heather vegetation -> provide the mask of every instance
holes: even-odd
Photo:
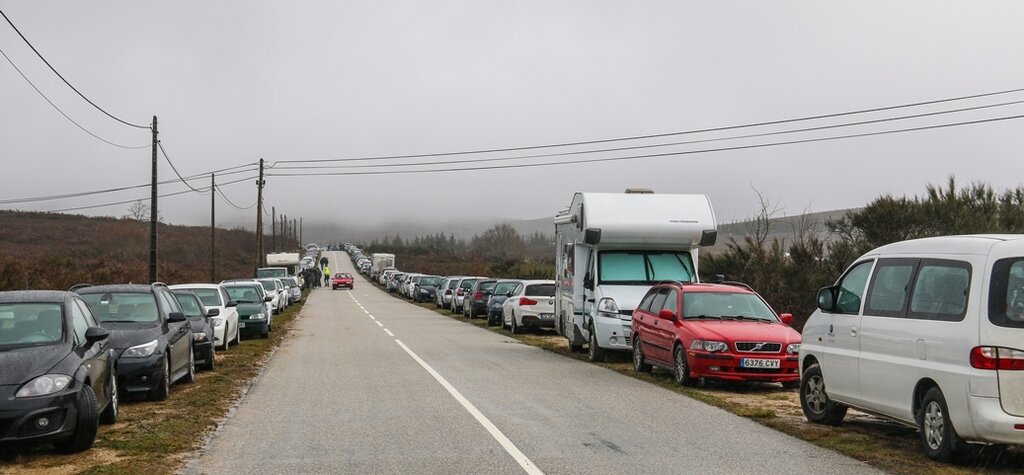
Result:
[[[96,284],[107,283],[148,282],[149,224],[130,218],[101,218],[51,213],[0,211],[0,290],[33,289],[65,289],[77,283],[88,282]],[[159,280],[170,283],[210,280],[210,228],[159,224]],[[250,231],[217,229],[217,279],[252,275],[255,259],[255,235]]]

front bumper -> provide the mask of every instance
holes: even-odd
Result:
[[[213,352],[213,342],[208,341],[204,342],[193,342],[194,363],[197,365],[206,365],[214,357]]]
[[[781,383],[796,382],[800,380],[798,355],[765,354],[749,353],[751,354],[709,353],[701,351],[687,350],[687,355],[692,377],[731,381],[777,382]],[[779,360],[780,368],[747,368],[741,367],[741,360],[746,358]]]
[[[119,357],[117,361],[117,382],[122,391],[129,393],[139,393],[151,391],[163,380],[164,374],[163,353],[155,353],[149,357],[137,358],[133,357],[129,358]]]
[[[14,385],[0,386],[0,400],[4,401],[0,414],[0,446],[16,445],[20,443],[43,442],[62,438],[70,435],[74,432],[78,415],[75,404],[81,385],[74,381],[69,389],[64,392],[53,395],[29,398],[13,398],[14,394],[21,387]]]
[[[1024,430],[1015,429],[1015,426],[1024,424],[1024,418],[1007,414],[1003,409],[999,398],[989,397],[970,396],[969,401],[971,421],[974,427],[975,437],[968,437],[972,440],[994,443],[1024,445]]]
[[[267,319],[262,319],[260,320],[240,320],[239,325],[239,331],[242,336],[264,335],[269,333],[269,323]]]

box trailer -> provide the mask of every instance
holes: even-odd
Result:
[[[559,212],[554,219],[556,239],[556,293],[554,313],[556,331],[568,339],[571,350],[580,351],[587,344],[589,358],[594,361],[602,360],[607,350],[632,351],[631,316],[641,299],[653,284],[662,281],[698,282],[698,248],[715,244],[717,232],[713,209],[707,196],[696,194],[656,194],[647,190],[627,190],[626,193],[576,193],[569,207]]]

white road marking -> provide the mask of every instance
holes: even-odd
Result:
[[[389,336],[393,337],[395,336],[391,331],[386,328],[384,328],[384,330]]]
[[[394,340],[401,347],[432,376],[464,407],[521,466],[526,473],[533,475],[543,475],[542,471],[536,466],[484,415],[442,376],[401,341]]]
[[[383,328],[384,326],[380,321],[376,321],[375,319],[375,323],[379,326]]]
[[[373,320],[376,320],[374,316],[368,313],[367,315]]]

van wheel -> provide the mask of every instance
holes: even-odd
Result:
[[[598,346],[596,338],[596,333],[592,325],[589,330],[590,336],[588,347],[588,359],[592,362],[601,362],[605,360],[605,351]]]
[[[681,345],[676,345],[673,355],[673,378],[677,385],[684,386],[692,385],[693,381],[691,377],[686,353]]]
[[[923,448],[927,457],[940,462],[949,462],[963,453],[967,445],[957,434],[950,420],[948,408],[941,390],[937,387],[933,387],[926,392],[922,400],[921,407],[917,417]]]
[[[812,364],[806,368],[801,378],[800,389],[800,399],[802,411],[808,421],[816,423],[837,426],[843,421],[847,411],[847,406],[837,403],[829,399],[819,364]]]
[[[645,362],[645,357],[642,350],[641,340],[638,338],[634,338],[633,343],[633,355],[634,371],[642,373],[650,373],[652,369],[651,365]]]

